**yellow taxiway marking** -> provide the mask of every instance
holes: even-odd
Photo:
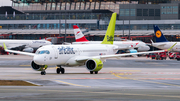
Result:
[[[141,72],[141,70],[116,70],[114,71],[118,71],[129,72]]]
[[[32,66],[30,65],[18,65],[21,66]]]
[[[54,81],[60,82],[66,84],[68,84],[74,86],[85,87],[89,87],[91,86],[87,86],[75,84],[71,83],[58,80],[56,80]]]
[[[135,79],[127,77],[123,77],[119,75],[117,74],[119,73],[113,73],[115,72],[111,71],[111,74],[121,79],[129,79],[143,82],[153,83],[165,85],[172,86],[180,87],[180,85],[176,85],[172,84],[164,83],[152,81],[143,80]]]

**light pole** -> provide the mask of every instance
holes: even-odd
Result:
[[[61,30],[61,13],[59,11],[59,36],[60,38]]]
[[[130,39],[130,28],[131,30],[130,21],[130,6],[131,0],[129,0],[129,41]]]

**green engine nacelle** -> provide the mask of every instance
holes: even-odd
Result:
[[[103,62],[99,59],[90,59],[86,61],[86,64],[85,64],[88,70],[91,71],[95,72],[101,70],[103,66]]]
[[[43,69],[46,70],[48,66],[46,65],[40,65],[36,64],[33,60],[31,63],[31,67],[35,70],[38,71],[42,71]]]

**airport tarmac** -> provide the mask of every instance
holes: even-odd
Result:
[[[104,62],[104,66],[102,70],[97,74],[89,74],[89,72],[84,66],[78,67],[65,67],[65,74],[56,74],[56,70],[55,66],[51,66],[46,70],[47,74],[45,75],[40,75],[40,71],[35,71],[31,69],[30,64],[32,57],[19,55],[0,55],[0,80],[21,80],[30,82],[39,86],[0,86],[0,100],[11,101],[20,101],[45,100],[60,101],[58,100],[67,101],[107,101],[111,100],[122,101],[179,101],[180,97],[180,61],[172,60],[152,60],[148,58],[144,57],[134,58],[129,57],[125,57],[119,60],[110,59]]]

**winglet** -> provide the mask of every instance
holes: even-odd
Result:
[[[4,42],[3,44],[4,46],[4,50],[8,49],[7,48]]]
[[[114,13],[113,13],[111,17],[111,19],[109,23],[108,28],[106,32],[106,34],[102,43],[100,44],[113,44],[114,39],[114,35],[116,22],[116,15],[118,14]]]
[[[176,42],[175,44],[168,49],[166,50],[169,51],[178,43]]]

